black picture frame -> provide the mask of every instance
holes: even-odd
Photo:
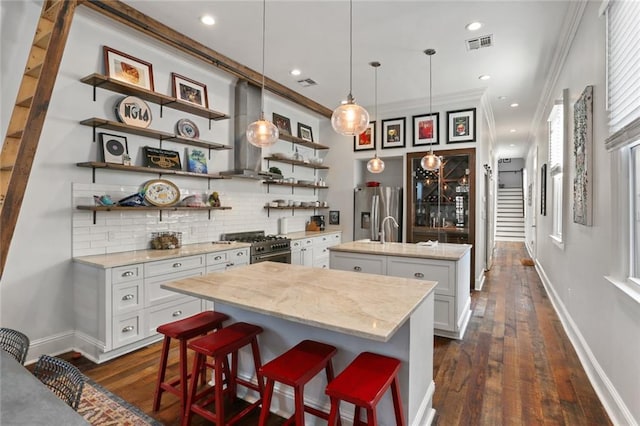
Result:
[[[332,225],[339,225],[340,223],[340,211],[334,210],[330,210],[329,213],[329,224]]]
[[[145,167],[177,170],[182,170],[179,152],[175,151],[161,149],[153,147],[143,146],[144,164]]]
[[[406,131],[406,120],[404,116],[400,118],[397,118],[381,120],[382,130],[381,129],[382,140],[381,145],[382,149],[402,148],[405,147]]]
[[[100,160],[106,163],[125,164],[125,156],[128,156],[128,148],[127,139],[125,136],[106,133],[99,133],[99,138],[101,149],[101,155]]]
[[[274,112],[272,115],[274,125],[279,129],[280,133],[291,135],[292,135],[291,130],[291,123],[289,118],[281,115]]]
[[[466,109],[451,111],[447,111],[447,144],[456,143],[476,142],[476,108],[470,108]]]
[[[371,121],[368,125],[364,132],[359,135],[353,137],[354,145],[354,151],[361,151],[376,150],[376,121]]]
[[[542,216],[546,216],[546,196],[547,188],[546,190],[547,182],[547,165],[546,163],[541,166],[541,185],[540,183],[541,190],[540,213]]]
[[[313,138],[312,127],[298,122],[297,125],[297,130],[298,136],[299,138],[309,142],[314,142]]]
[[[417,115],[412,116],[413,126],[413,146],[420,146],[439,145],[439,131],[440,127],[439,122],[439,112],[427,114]]]

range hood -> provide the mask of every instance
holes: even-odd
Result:
[[[255,121],[260,117],[261,109],[261,89],[248,83],[246,80],[238,80],[235,87],[234,132],[234,169],[221,172],[221,175],[254,179],[274,179],[281,178],[281,175],[262,170],[262,149],[252,145],[247,141],[246,132],[247,127],[251,122]]]

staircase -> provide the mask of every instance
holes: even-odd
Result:
[[[29,55],[0,154],[0,241],[0,277],[4,269],[11,241],[18,218],[45,118],[77,2],[68,0],[45,0],[37,26]]]
[[[523,194],[521,188],[499,188],[498,192],[495,241],[525,241],[524,227]]]

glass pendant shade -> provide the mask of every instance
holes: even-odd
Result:
[[[260,119],[250,124],[247,128],[246,134],[248,142],[257,147],[271,147],[279,138],[279,129],[272,123],[262,117]]]
[[[436,171],[440,169],[441,165],[441,158],[431,152],[423,157],[422,156],[421,163],[421,167],[428,171]]]
[[[341,105],[334,110],[331,119],[332,127],[337,133],[348,136],[357,136],[364,132],[368,126],[369,122],[369,114],[366,109],[358,105],[351,99],[345,104]]]
[[[377,157],[377,154],[376,156],[368,161],[367,166],[368,171],[372,173],[380,173],[384,171],[385,167],[384,161]]]

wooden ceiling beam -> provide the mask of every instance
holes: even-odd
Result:
[[[244,79],[253,84],[260,87],[262,83],[262,74],[253,70],[165,25],[118,0],[80,0],[79,3],[99,12],[108,17],[171,46],[240,79]],[[281,97],[328,118],[332,116],[332,110],[274,81],[265,76],[265,89]]]

